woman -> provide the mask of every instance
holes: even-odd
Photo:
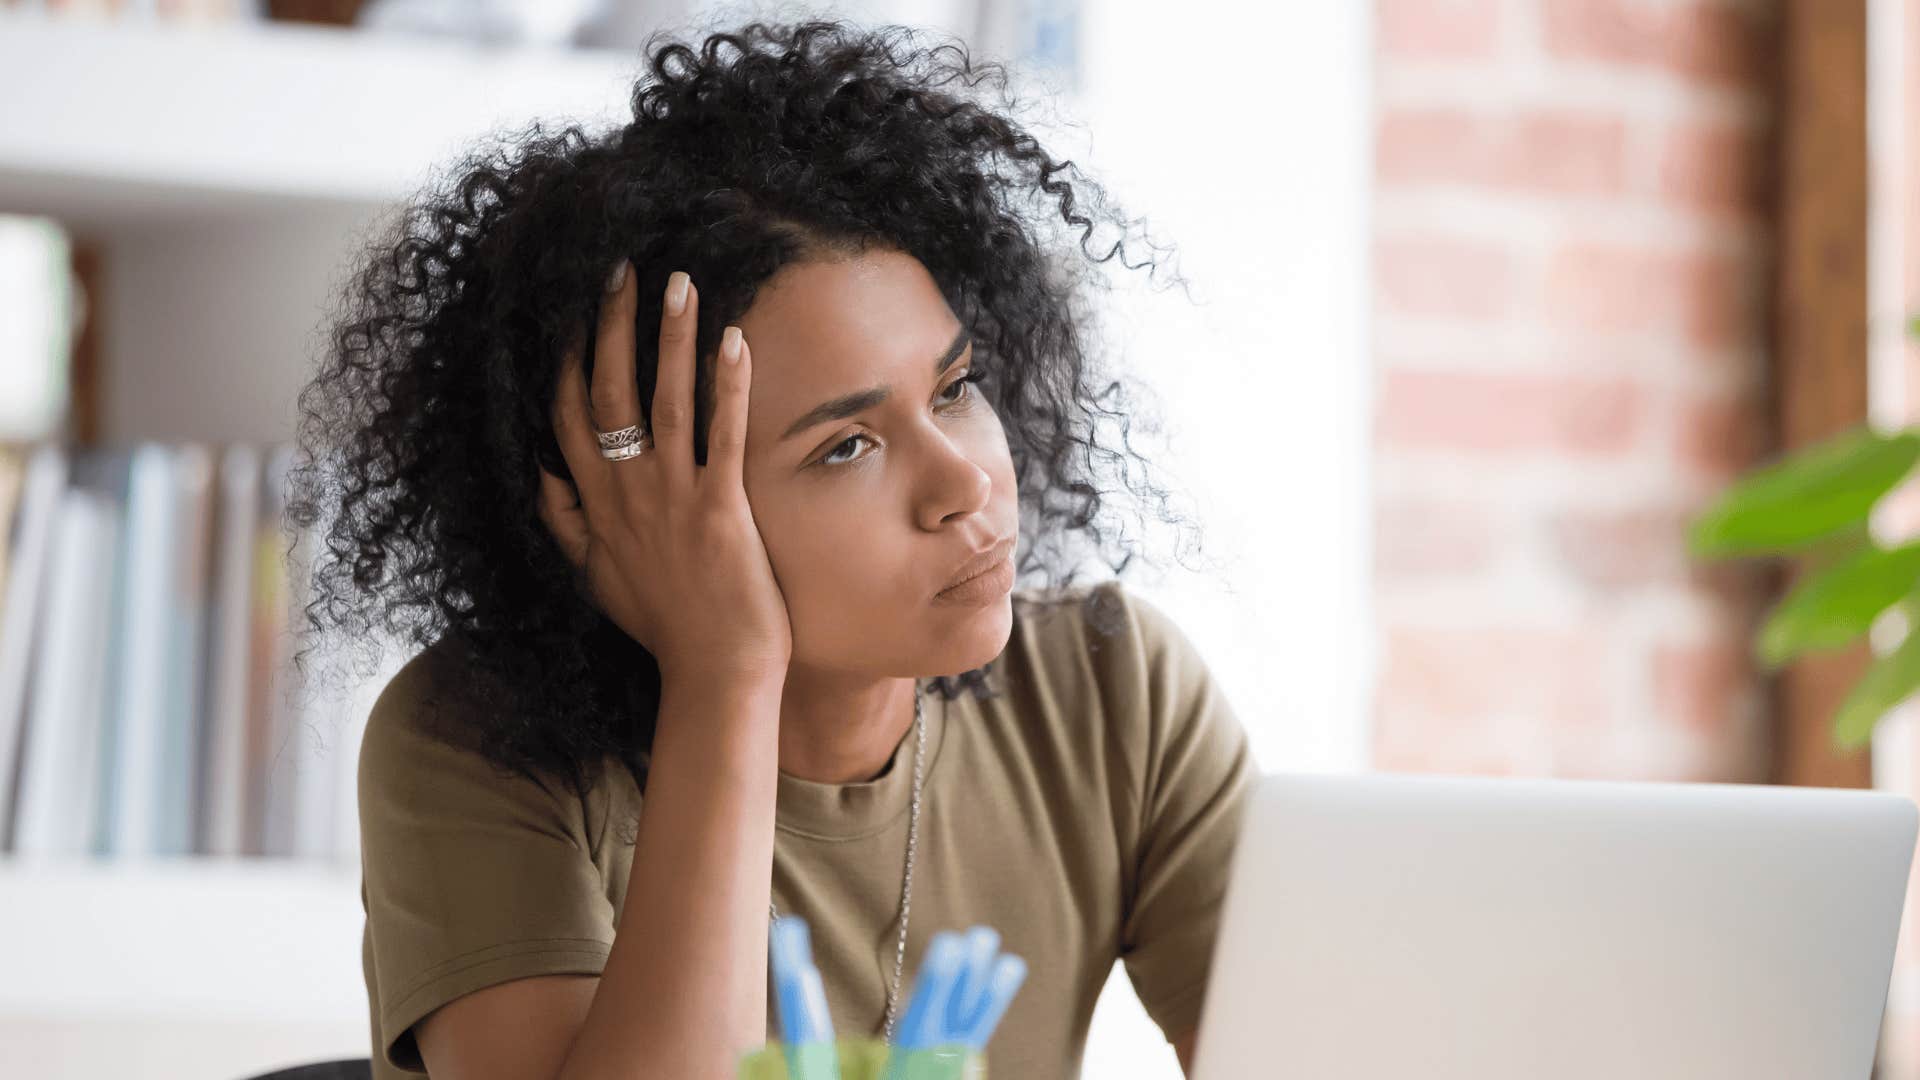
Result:
[[[839,1032],[885,1035],[912,987],[911,966],[935,931],[988,923],[1030,974],[987,1051],[991,1076],[1029,1080],[1076,1075],[1092,1008],[1117,958],[1185,1063],[1191,1051],[1240,804],[1253,768],[1244,735],[1190,643],[1165,616],[1115,583],[1074,584],[1072,546],[1088,541],[1117,573],[1129,560],[1095,467],[1115,464],[1131,494],[1166,501],[1095,428],[1127,419],[1128,397],[1089,359],[1085,288],[1095,259],[1049,260],[1047,216],[1090,236],[1101,195],[1005,116],[958,95],[991,74],[955,48],[912,48],[912,33],[807,22],[649,48],[630,123],[605,138],[534,133],[502,158],[468,161],[453,188],[421,203],[364,265],[319,376],[305,393],[294,520],[324,529],[312,625],[357,641],[400,630],[422,649],[385,687],[369,719],[359,762],[366,970],[376,1076],[430,1070],[435,1077],[729,1077],[737,1056],[771,1036],[765,956],[770,912],[805,916]]]

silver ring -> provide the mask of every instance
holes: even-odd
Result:
[[[609,461],[621,461],[641,456],[651,448],[647,443],[634,443],[629,445],[612,449],[601,449],[600,454]]]
[[[638,443],[645,439],[645,434],[637,423],[608,433],[596,431],[597,442],[602,450],[614,449]]]

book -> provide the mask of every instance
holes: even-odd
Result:
[[[249,727],[250,816],[256,827],[249,854],[289,857],[295,851],[293,813],[297,805],[293,776],[295,689],[292,670],[295,647],[289,563],[299,558],[279,526],[284,519],[286,486],[291,459],[290,449],[276,446],[265,461],[255,545],[252,676],[255,693]]]
[[[254,586],[254,553],[263,478],[262,454],[248,443],[225,447],[219,467],[212,606],[210,610],[205,693],[206,723],[201,772],[198,851],[212,855],[239,856],[245,851],[248,808],[247,756],[250,656],[249,618]]]
[[[84,486],[69,486],[62,494],[53,531],[51,565],[39,617],[45,657],[37,662],[29,696],[14,841],[15,855],[27,858],[76,858],[89,852],[97,818],[101,719],[104,713],[105,638],[110,622],[111,578],[121,514],[110,497]]]
[[[284,514],[293,447],[144,442],[121,447],[76,448],[47,443],[16,454],[0,443],[0,492],[18,490],[17,498],[0,496],[4,541],[0,547],[0,757],[0,844],[19,855],[140,859],[195,854],[293,857],[317,862],[358,860],[357,757],[372,701],[406,657],[383,656],[380,670],[362,678],[357,655],[347,678],[307,684],[293,657],[302,645],[316,531],[288,529]]]
[[[149,441],[122,452],[117,467],[125,479],[114,494],[123,500],[125,529],[121,539],[118,584],[112,604],[113,632],[108,648],[109,701],[103,726],[101,833],[92,847],[96,853],[147,857],[159,852],[159,794],[166,702],[164,601],[173,540],[170,447]]]
[[[69,468],[65,449],[49,444],[35,447],[28,457],[16,511],[12,515],[7,554],[6,591],[0,595],[0,850],[13,850],[30,662],[34,654],[36,619],[49,571],[53,536]]]
[[[172,446],[170,498],[172,502],[170,564],[164,568],[161,621],[164,636],[162,741],[159,766],[156,849],[161,854],[186,855],[196,850],[199,767],[205,733],[203,693],[207,621],[213,591],[209,571],[214,485],[214,449],[201,443],[185,443]]]

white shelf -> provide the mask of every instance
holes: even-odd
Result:
[[[366,999],[359,959],[362,922],[358,867],[283,859],[180,858],[145,860],[26,861],[0,858],[0,971],[0,1015],[72,1021],[109,1017],[247,1024],[366,1023]]]
[[[0,212],[48,214],[104,253],[103,287],[94,310],[102,341],[101,438],[283,442],[294,434],[293,403],[315,360],[328,303],[366,231],[470,151],[539,120],[554,130],[571,122],[594,134],[627,121],[640,51],[488,46],[464,41],[275,22],[218,26],[134,22],[0,10]]]
[[[0,137],[0,210],[52,213],[74,224],[104,228],[179,221],[182,216],[274,213],[304,202],[377,205],[402,199],[463,148],[490,132],[516,129],[530,120],[580,122],[590,130],[624,123],[641,56],[624,51],[507,47],[298,24],[246,23],[229,26],[145,24],[6,10],[0,17]]]
[[[360,960],[362,921],[358,865],[271,859],[181,859],[36,861],[0,860],[0,1058],[0,1073],[63,1080],[140,1076],[241,1077],[300,1063],[369,1055],[370,1029]]]

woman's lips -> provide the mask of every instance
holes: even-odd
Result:
[[[947,588],[936,594],[935,599],[942,602],[961,603],[979,603],[995,599],[1007,593],[1012,587],[1015,575],[1011,553],[991,567],[967,580]]]

